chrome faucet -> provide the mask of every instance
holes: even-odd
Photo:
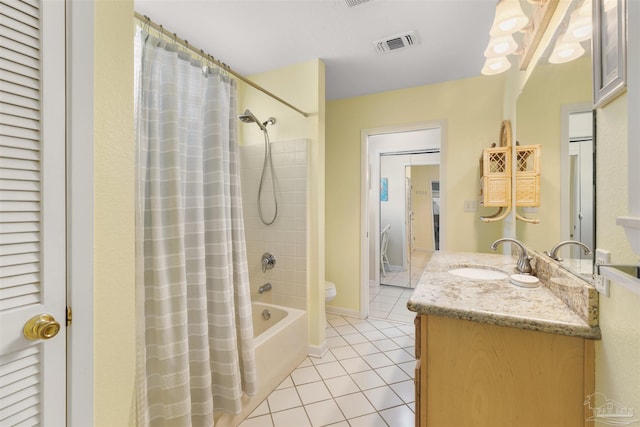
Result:
[[[503,242],[509,242],[513,243],[519,247],[520,251],[519,256],[517,261],[516,270],[524,274],[532,274],[533,270],[530,263],[532,257],[529,256],[527,251],[524,245],[519,241],[515,239],[511,238],[502,238],[493,242],[490,247],[492,250],[496,250],[498,245]]]
[[[258,292],[259,294],[263,294],[265,291],[269,291],[273,288],[272,287],[271,283],[265,283],[265,284],[259,287]]]
[[[545,251],[545,254],[554,260],[558,261],[562,261],[562,257],[561,259],[558,255],[559,248],[566,245],[572,244],[580,246],[584,249],[584,254],[589,256],[592,252],[590,248],[582,242],[572,240],[563,241],[558,243],[554,246],[552,248],[549,252]]]
[[[265,274],[266,270],[274,268],[276,261],[275,256],[268,252],[265,252],[262,256],[262,272]]]

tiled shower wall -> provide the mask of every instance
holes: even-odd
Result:
[[[241,179],[247,251],[252,299],[258,301],[302,309],[306,309],[306,257],[307,159],[307,139],[272,142],[271,147],[273,167],[276,180],[276,194],[278,202],[278,217],[272,225],[266,226],[259,220],[257,200],[258,190],[264,160],[264,144],[240,146]],[[269,222],[273,218],[274,208],[273,195],[270,171],[267,168],[262,191],[262,210],[265,220]],[[261,257],[264,252],[271,252],[277,260],[274,268],[263,273],[261,269]],[[258,288],[265,283],[272,283],[272,290],[259,295]]]

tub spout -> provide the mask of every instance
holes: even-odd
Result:
[[[273,288],[272,287],[271,283],[265,283],[265,284],[259,287],[258,293],[261,294],[265,292],[265,291],[269,291]]]

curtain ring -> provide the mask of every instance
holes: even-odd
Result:
[[[144,38],[144,39],[145,44],[148,40],[150,36],[150,23],[151,21],[148,15],[143,15],[145,19],[141,26],[142,26],[142,31],[146,34]]]
[[[143,24],[143,29],[148,35],[149,33],[151,20],[149,16],[145,15],[144,14],[145,21]]]
[[[207,58],[205,53],[202,48],[201,50],[200,48],[200,60],[202,60],[203,65],[202,67],[203,73],[206,77],[210,72],[209,67],[207,63]]]

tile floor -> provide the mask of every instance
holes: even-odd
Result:
[[[345,427],[405,427],[414,426],[414,393],[413,372],[415,367],[414,350],[415,341],[413,324],[376,319],[364,320],[328,314],[329,325],[326,331],[329,350],[323,358],[307,358],[241,423],[239,427],[315,427],[322,426]]]
[[[414,289],[383,285],[375,285],[369,287],[369,297],[370,301],[369,310],[369,316],[375,318],[411,323],[415,317],[415,313],[411,312],[407,309],[406,304]]]
[[[387,277],[383,284],[370,286],[369,291],[369,298],[370,302],[369,311],[369,316],[377,318],[412,323],[415,314],[407,310],[406,303],[418,282],[432,255],[432,252],[420,251],[414,251],[412,254],[412,287],[406,287],[408,279],[408,272],[388,272]],[[383,275],[380,280],[384,280]]]
[[[411,257],[411,266],[410,270],[402,271],[388,271],[385,277],[381,271],[380,276],[381,284],[396,286],[409,287],[409,282],[411,288],[415,288],[420,279],[420,278],[432,255],[433,251],[423,251],[413,250]]]

